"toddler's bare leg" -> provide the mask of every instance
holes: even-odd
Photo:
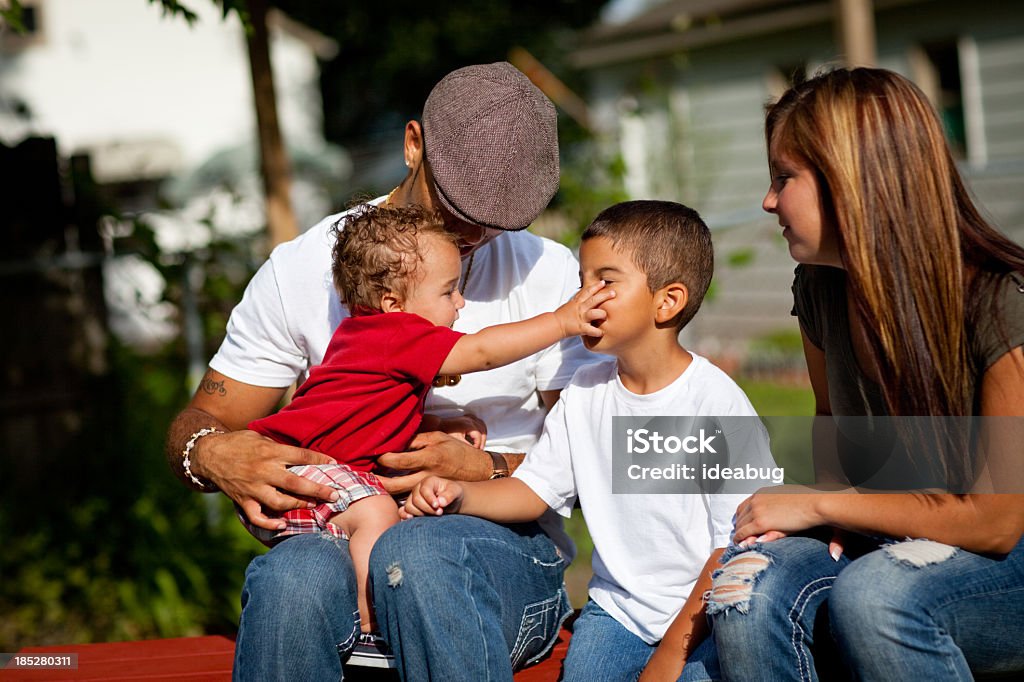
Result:
[[[397,505],[389,495],[373,495],[352,503],[347,510],[331,517],[329,521],[343,530],[349,538],[349,545],[358,584],[358,603],[362,632],[370,632],[376,629],[374,613],[369,599],[368,566],[370,553],[376,541],[385,530],[399,522]]]

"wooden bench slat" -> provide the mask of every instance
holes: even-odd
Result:
[[[0,670],[0,682],[43,680],[50,682],[64,681],[141,682],[163,680],[172,680],[186,682],[230,682],[235,641],[222,635],[185,638],[23,648],[18,654],[49,654],[78,653],[78,670],[37,669]],[[514,682],[553,682],[557,680],[568,645],[570,634],[563,629],[549,657],[540,663],[515,674]]]
[[[0,679],[4,682],[19,680],[107,680],[120,682],[167,679],[186,680],[190,682],[222,682],[230,679],[235,643],[229,638],[217,636],[43,647],[25,647],[18,654],[45,654],[78,653],[78,670],[33,670],[25,669],[0,671]]]

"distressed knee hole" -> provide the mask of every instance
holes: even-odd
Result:
[[[771,564],[769,556],[756,552],[747,552],[734,557],[713,574],[712,588],[704,596],[707,606],[707,612],[712,615],[733,608],[742,613],[748,613],[753,588],[759,575]]]
[[[403,583],[403,572],[401,566],[398,562],[396,562],[389,565],[386,569],[386,573],[388,580],[388,586],[392,588],[397,588]]]
[[[884,553],[891,559],[903,565],[918,568],[943,562],[953,557],[957,551],[956,547],[925,539],[916,539],[888,545],[883,548]]]

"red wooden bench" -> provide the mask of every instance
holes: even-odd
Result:
[[[130,682],[165,680],[179,682],[225,682],[230,681],[234,648],[234,640],[221,636],[201,637],[45,647],[26,647],[17,653],[28,655],[78,654],[77,669],[10,669],[0,670],[0,682],[20,680]],[[570,635],[568,631],[563,630],[550,656],[540,663],[514,675],[515,682],[554,682],[558,678]],[[371,669],[360,669],[359,679],[388,679],[388,676],[372,676]]]

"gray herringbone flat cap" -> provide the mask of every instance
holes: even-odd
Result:
[[[479,225],[507,230],[523,230],[537,218],[557,191],[559,179],[559,163],[555,107],[525,75],[506,61],[492,64],[468,66],[451,72],[434,87],[425,103],[422,120],[426,157],[432,171],[438,195],[445,208],[459,218]]]

